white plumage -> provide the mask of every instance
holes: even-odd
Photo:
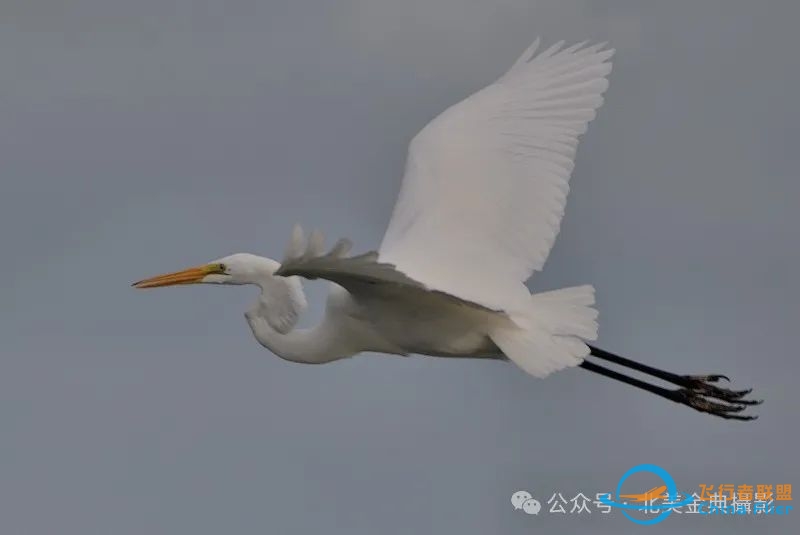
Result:
[[[537,54],[538,39],[499,80],[443,112],[418,133],[410,144],[401,191],[380,250],[349,257],[350,240],[339,240],[327,254],[322,234],[316,230],[307,239],[301,228],[296,226],[282,262],[248,254],[231,255],[208,264],[134,283],[141,288],[193,283],[252,284],[261,287],[260,298],[244,316],[258,342],[285,360],[311,364],[330,362],[367,351],[403,355],[415,353],[439,357],[508,359],[537,378],[574,365],[696,409],[728,419],[753,420],[755,416],[737,414],[760,400],[745,399],[750,390],[730,390],[715,385],[724,375],[689,376],[666,372],[586,344],[598,336],[593,286],[584,285],[531,295],[525,284],[534,271],[542,269],[557,236],[564,211],[578,140],[602,103],[613,50],[579,43],[564,49],[561,42]],[[309,330],[293,328],[306,305],[300,277],[331,281],[324,321]],[[585,360],[589,355],[680,386],[674,391],[641,381]]]
[[[427,286],[497,310],[514,310],[528,306],[523,284],[535,270],[541,270],[557,235],[564,211],[578,138],[603,102],[602,95],[607,88],[613,50],[602,50],[602,44],[581,49],[579,44],[559,51],[561,42],[536,55],[538,39],[502,78],[444,112],[425,127],[411,142],[401,192],[380,250],[380,258]]]
[[[350,242],[341,241],[325,255],[322,235],[316,231],[308,238],[296,227],[282,263],[248,254],[233,255],[191,270],[165,275],[137,283],[140,288],[193,282],[260,285],[262,296],[246,317],[258,341],[281,357],[298,362],[319,363],[344,358],[363,351],[455,357],[509,358],[532,375],[541,377],[562,368],[579,364],[589,351],[584,341],[596,338],[597,329],[593,287],[584,286],[531,295],[524,283],[535,270],[541,270],[558,232],[565,205],[578,139],[602,102],[614,50],[580,44],[565,48],[561,42],[537,54],[538,39],[499,80],[443,112],[418,133],[411,143],[399,198],[379,252],[349,257]],[[329,279],[333,284],[324,321],[312,330],[292,330],[305,302],[297,276]]]

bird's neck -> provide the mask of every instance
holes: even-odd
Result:
[[[313,364],[330,362],[351,356],[357,352],[351,348],[341,324],[342,319],[326,314],[322,322],[311,329],[293,329],[299,316],[306,307],[306,302],[301,283],[297,277],[282,277],[273,275],[281,264],[273,260],[259,257],[246,282],[260,287],[261,293],[258,301],[245,316],[257,341],[276,355],[288,361]]]
[[[294,362],[312,364],[321,364],[349,357],[357,352],[348,347],[346,337],[342,336],[342,329],[328,316],[318,325],[309,329],[296,329],[285,332],[281,332],[274,328],[264,316],[254,309],[245,314],[254,336],[260,344],[282,359]]]

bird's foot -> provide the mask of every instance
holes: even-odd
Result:
[[[705,394],[699,391],[684,388],[673,391],[671,398],[676,402],[688,406],[698,411],[714,415],[726,419],[742,420],[744,421],[757,419],[759,416],[751,415],[743,415],[739,413],[745,410],[748,406],[760,403],[761,401],[754,402],[747,400],[736,402],[726,402],[722,403],[708,399]]]
[[[752,389],[736,390],[720,387],[713,384],[723,380],[730,382],[729,378],[724,375],[687,375],[682,377],[681,385],[687,390],[703,396],[741,405],[757,405],[762,403],[762,400],[752,400],[744,399],[747,395],[751,393]]]

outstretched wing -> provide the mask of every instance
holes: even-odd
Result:
[[[379,253],[380,260],[394,265],[403,273],[426,286],[495,309],[507,309],[523,295],[523,284],[535,270],[541,270],[557,235],[564,210],[579,135],[583,134],[604,98],[613,50],[603,50],[603,44],[585,48],[583,43],[565,48],[561,42],[536,55],[538,39],[502,78],[450,108],[429,123],[411,142],[401,191]]]
[[[353,244],[347,239],[340,239],[328,253],[324,252],[323,235],[318,231],[312,232],[307,242],[301,227],[295,226],[292,237],[280,267],[274,274],[284,277],[298,276],[308,279],[325,279],[340,285],[356,296],[365,292],[400,296],[408,298],[422,294],[437,294],[449,300],[474,308],[487,309],[485,307],[442,292],[430,289],[425,285],[409,277],[390,264],[378,261],[378,253],[370,252],[355,256],[347,256]]]

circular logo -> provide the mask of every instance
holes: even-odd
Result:
[[[648,504],[634,505],[614,502],[602,495],[599,499],[602,503],[622,509],[623,514],[630,520],[635,523],[642,525],[654,525],[664,520],[672,513],[674,508],[689,504],[694,500],[689,496],[681,502],[677,502],[678,492],[674,480],[668,472],[659,466],[650,464],[642,464],[634,467],[627,471],[621,478],[616,489],[616,495],[620,497],[622,487],[625,481],[632,475],[641,472],[650,472],[660,477],[666,487],[668,496],[671,502],[670,504],[652,505]],[[634,510],[661,510],[662,512],[654,518],[650,519],[638,519],[632,516],[626,511],[627,509]]]

